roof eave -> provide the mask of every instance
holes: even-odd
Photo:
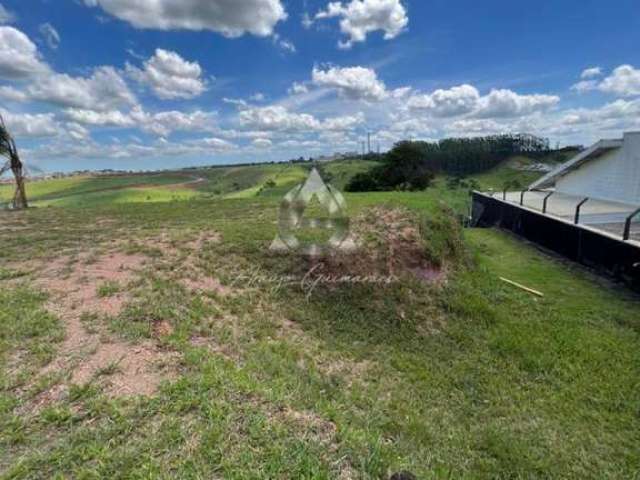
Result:
[[[575,156],[566,162],[562,164],[529,186],[529,190],[548,188],[553,186],[558,178],[565,175],[574,169],[587,162],[590,158],[599,156],[606,151],[617,149],[623,147],[623,140],[617,139],[613,140],[601,140],[589,148]]]

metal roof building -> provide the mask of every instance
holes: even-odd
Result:
[[[554,188],[556,192],[571,195],[640,206],[640,132],[629,132],[624,134],[623,139],[609,140],[602,140],[553,170],[539,180],[530,185],[531,190]]]

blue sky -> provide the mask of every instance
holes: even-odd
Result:
[[[602,137],[618,137],[626,130],[640,129],[640,2],[628,0],[611,2],[563,0],[530,2],[413,0],[159,0],[0,0],[0,109],[27,162],[50,171],[103,168],[136,169],[170,168],[190,165],[279,160],[356,150],[368,130],[383,150],[404,138],[433,140],[447,136],[470,136],[508,132],[527,132],[550,138],[554,144],[590,143]]]

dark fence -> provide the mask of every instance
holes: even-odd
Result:
[[[640,291],[640,246],[633,244],[556,218],[477,192],[473,192],[472,225],[479,227],[497,227],[509,230],[529,240],[572,260],[585,265],[603,274],[622,280],[634,289]]]

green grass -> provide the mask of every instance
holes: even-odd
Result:
[[[196,198],[222,197],[226,198],[246,199],[258,196],[284,196],[291,188],[305,181],[311,166],[307,164],[289,164],[285,163],[191,169],[187,171],[152,174],[123,174],[108,176],[96,176],[82,175],[66,178],[27,182],[27,194],[32,206],[80,207],[84,208],[125,203],[150,203],[180,201]],[[332,183],[342,190],[353,175],[371,168],[376,163],[357,160],[346,160],[325,164],[326,171],[330,174]],[[0,186],[0,204],[9,202],[13,194],[13,186],[6,184]],[[193,182],[200,178],[201,182]]]
[[[65,178],[27,182],[27,194],[30,200],[40,204],[52,200],[62,200],[68,197],[83,196],[110,190],[116,190],[131,187],[158,186],[188,182],[194,178],[184,174],[123,174],[110,176],[85,176],[81,175]],[[0,185],[0,201],[9,201],[13,194],[13,187],[9,185]]]
[[[305,180],[310,168],[310,164],[260,164],[245,166],[232,166],[192,169],[187,171],[152,174],[127,174],[97,177],[91,176],[80,176],[27,183],[27,191],[30,202],[33,206],[79,207],[88,208],[104,205],[131,203],[148,203],[171,202],[202,198],[250,199],[256,197],[282,197],[292,188]],[[540,173],[524,171],[520,168],[534,161],[525,157],[515,157],[485,173],[471,176],[466,181],[474,181],[481,190],[501,190],[505,184],[519,185],[524,188],[539,177]],[[321,164],[329,182],[342,191],[353,176],[374,167],[377,162],[358,160],[343,160]],[[447,177],[441,175],[425,193],[428,197],[445,202],[455,210],[463,214],[468,208],[467,193],[464,188],[452,188],[447,185]],[[14,193],[11,185],[0,185],[0,204],[9,202]],[[543,161],[555,162],[560,160],[554,157]],[[183,185],[200,178],[200,182]]]
[[[189,252],[184,242],[203,231],[218,231],[223,241],[206,243],[197,251],[194,266],[233,287],[234,278],[257,267],[268,273],[297,271],[305,266],[295,257],[274,257],[265,251],[275,234],[279,195],[263,195],[246,198],[157,203],[109,203],[79,208],[56,208],[2,213],[0,262],[50,260],[63,252],[104,251],[116,238],[127,252],[149,252],[149,262],[140,280],[127,287],[132,302],[115,318],[94,317],[91,324],[135,343],[151,336],[150,319],[165,319],[174,329],[163,344],[181,355],[179,375],[166,381],[154,397],[110,399],[93,383],[72,386],[67,396],[34,413],[20,413],[22,406],[57,379],[46,378],[38,389],[21,390],[55,354],[63,335],[62,320],[45,310],[46,295],[31,284],[37,274],[13,266],[0,277],[0,473],[10,478],[54,477],[97,478],[336,478],[349,472],[356,478],[382,478],[404,469],[422,478],[635,478],[640,472],[640,390],[640,307],[637,298],[545,255],[507,235],[489,230],[469,230],[464,237],[474,263],[451,271],[447,286],[438,290],[408,277],[388,287],[358,286],[319,290],[309,298],[300,287],[281,289],[247,286],[230,297],[188,292],[174,277]],[[455,257],[447,242],[456,232],[438,220],[440,202],[465,200],[461,193],[441,185],[422,193],[347,194],[351,215],[376,205],[407,206],[425,216],[425,234],[434,256]],[[153,250],[155,237],[165,232],[180,249],[175,258]],[[544,292],[542,300],[499,281],[500,275]],[[191,345],[193,335],[212,339],[226,354]],[[118,373],[118,364],[105,364],[99,371],[101,378]],[[116,285],[101,285],[99,296],[113,295]],[[283,331],[283,318],[294,326]]]
[[[364,173],[378,165],[378,162],[362,160],[345,160],[341,161],[337,161],[326,164],[324,171],[330,176],[330,181],[333,186],[340,190],[344,190],[348,182],[356,175],[360,173]]]
[[[49,202],[83,208],[39,208],[21,212],[0,212],[0,444],[0,474],[10,478],[328,478],[386,478],[393,472],[409,470],[421,478],[637,478],[640,474],[640,303],[637,296],[495,230],[466,230],[462,240],[456,220],[442,212],[448,208],[460,213],[468,210],[468,191],[450,187],[442,176],[426,192],[383,192],[345,195],[352,219],[377,206],[408,208],[417,213],[428,257],[450,269],[447,283],[439,289],[407,276],[388,286],[355,285],[336,288],[319,287],[311,296],[298,283],[282,288],[241,280],[256,271],[269,275],[305,272],[306,262],[295,256],[274,256],[266,251],[276,233],[280,196],[306,176],[304,167],[267,166],[197,170],[192,176],[207,176],[209,182],[178,189],[189,201],[172,201],[170,187],[124,188],[60,197]],[[166,321],[173,329],[158,345],[180,355],[179,370],[151,397],[109,398],[98,382],[120,372],[119,362],[104,363],[87,384],[71,385],[67,394],[38,410],[29,407],[39,394],[64,379],[39,373],[55,357],[64,335],[64,320],[47,310],[48,295],[34,282],[39,276],[33,262],[49,263],[62,254],[97,257],[114,248],[129,254],[144,254],[148,261],[136,280],[126,285],[109,281],[98,284],[95,296],[106,300],[117,294],[131,297],[122,312],[113,317],[87,313],[80,319],[86,327],[136,344],[153,338],[153,322]],[[177,280],[184,267],[218,279],[235,293],[231,296],[189,291]],[[522,173],[508,163],[476,180],[484,186]],[[337,184],[364,166],[344,161],[326,166]],[[541,299],[498,280],[502,276],[545,293]],[[222,238],[188,247],[200,233],[214,231]],[[196,336],[217,345],[214,351],[190,342]],[[168,238],[177,252],[168,255],[157,239]]]

